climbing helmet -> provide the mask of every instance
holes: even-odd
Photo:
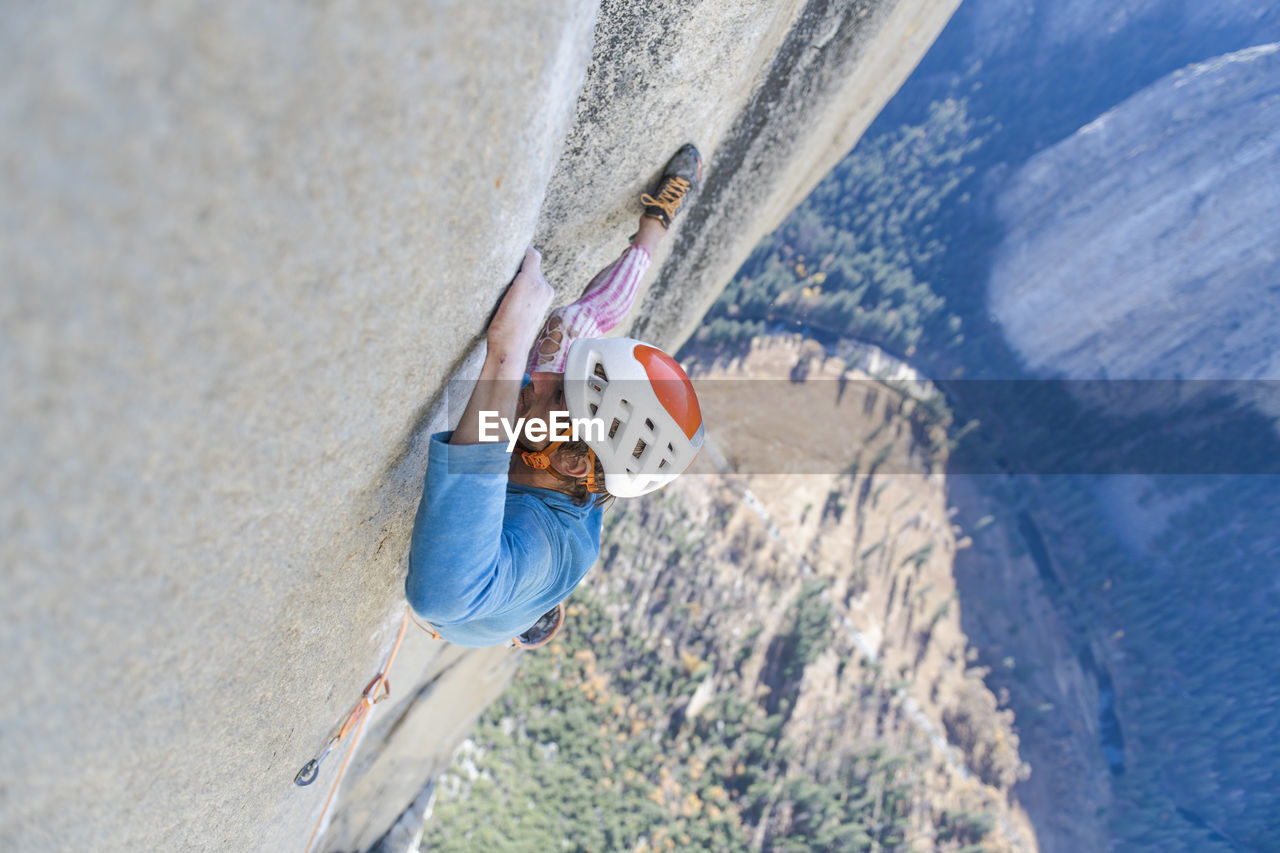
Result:
[[[605,430],[587,430],[586,443],[600,461],[606,491],[618,497],[636,497],[655,490],[674,480],[689,467],[704,443],[705,433],[698,401],[692,383],[678,363],[663,351],[640,341],[627,338],[584,338],[573,341],[567,354],[564,378],[564,393],[570,418],[600,420]]]

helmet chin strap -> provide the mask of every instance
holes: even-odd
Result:
[[[550,456],[563,442],[551,442],[541,451],[531,449],[521,441],[516,441],[521,453],[521,458],[525,465],[532,469],[544,471],[564,481],[576,484],[580,482],[579,478],[573,477],[563,473],[551,466]],[[588,472],[586,476],[585,483],[589,493],[598,493],[603,491],[603,487],[599,485],[595,477],[596,457],[594,451],[588,448]]]
[[[595,477],[596,461],[596,457],[594,451],[588,448],[588,458],[589,466],[585,484],[589,493],[596,494],[606,491],[603,486],[598,484]]]
[[[554,474],[561,474],[551,467],[550,455],[564,442],[551,442],[541,451],[533,450],[522,442],[518,440],[517,445],[521,451],[521,458],[525,465],[536,470],[547,470]]]

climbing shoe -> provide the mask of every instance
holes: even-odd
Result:
[[[527,630],[513,639],[515,645],[527,649],[534,649],[544,645],[552,639],[563,625],[565,614],[565,608],[563,602],[558,604],[542,616]]]
[[[701,183],[702,167],[702,158],[696,146],[690,143],[683,145],[668,162],[653,193],[643,193],[639,199],[644,206],[644,217],[658,220],[668,229],[672,221],[688,197],[697,191]]]

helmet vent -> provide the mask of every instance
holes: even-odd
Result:
[[[597,362],[593,371],[594,375],[608,382],[608,376],[601,362]]]
[[[614,418],[610,427],[608,435],[609,438],[613,438],[617,432],[621,425],[621,420]]]
[[[597,414],[599,408],[597,404],[591,403],[589,407],[590,414],[593,416]]]
[[[641,457],[647,445],[643,440],[638,440],[632,454],[637,459]]]
[[[651,419],[645,418],[645,427],[651,432],[655,430],[655,426]]]

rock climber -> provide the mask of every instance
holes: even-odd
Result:
[[[639,229],[622,255],[593,278],[577,301],[555,311],[540,325],[554,292],[541,273],[539,252],[530,247],[487,330],[487,353],[480,375],[455,430],[431,436],[423,496],[415,519],[405,591],[410,608],[443,639],[462,646],[481,647],[511,643],[532,649],[548,641],[564,622],[564,601],[598,557],[603,505],[613,497],[633,497],[658,489],[687,469],[702,444],[704,433],[695,391],[681,367],[666,353],[635,340],[601,337],[622,322],[636,298],[639,282],[674,218],[700,186],[702,162],[695,145],[683,146],[668,163],[652,193],[643,194]],[[531,424],[552,422],[567,412],[568,418],[597,422],[583,434],[538,434]]]

